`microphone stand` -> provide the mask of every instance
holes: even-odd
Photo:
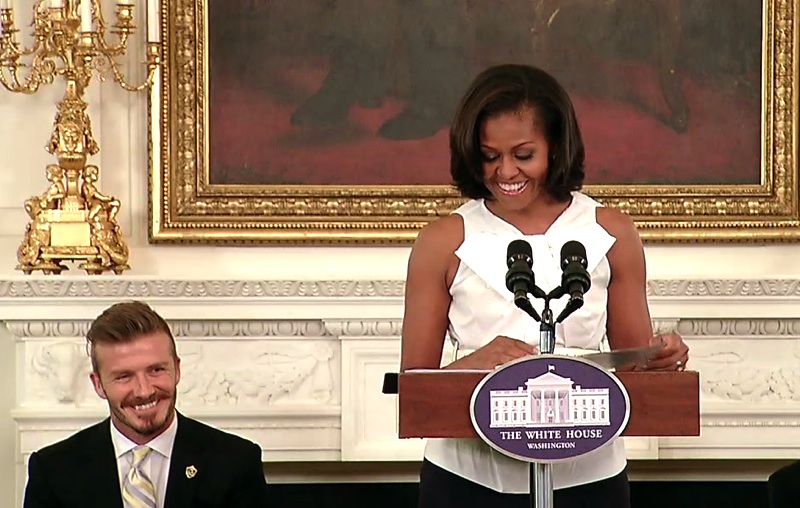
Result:
[[[530,292],[533,296],[544,300],[544,307],[541,317],[536,312],[527,298],[515,298],[515,304],[534,319],[540,322],[539,354],[553,354],[555,346],[555,323],[559,323],[576,310],[582,306],[582,301],[577,304],[569,303],[554,322],[553,313],[550,307],[550,300],[562,298],[566,293],[562,286],[555,287],[549,294],[545,294],[541,289],[534,285]],[[554,504],[552,469],[552,464],[531,462],[529,468],[529,480],[530,502],[531,508],[553,508]]]
[[[539,354],[553,354],[555,346],[555,324],[561,322],[573,312],[582,306],[582,301],[578,304],[568,303],[555,321],[550,306],[550,300],[558,299],[567,294],[562,286],[557,287],[547,294],[542,291],[539,287],[534,285],[531,291],[533,297],[544,299],[544,307],[541,318],[527,298],[515,298],[514,302],[517,307],[524,311],[540,324]]]

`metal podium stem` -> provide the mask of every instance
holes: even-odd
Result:
[[[543,321],[540,329],[539,348],[539,354],[552,354],[554,351],[555,339],[552,327],[548,328],[548,324],[547,326]]]
[[[553,498],[553,487],[552,468],[551,464],[545,463],[530,463],[530,480],[529,478],[531,508],[553,508],[554,503]],[[540,327],[539,353],[543,354],[550,354],[554,353],[555,339],[553,316],[546,299]]]
[[[530,496],[531,508],[553,508],[554,504],[552,469],[552,464],[536,463],[530,463]]]
[[[540,323],[539,354],[550,354],[554,353],[555,339],[553,316],[552,312],[546,302],[545,308],[542,314],[542,319]]]

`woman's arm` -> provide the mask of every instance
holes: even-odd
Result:
[[[454,214],[434,221],[421,230],[413,246],[409,259],[406,278],[404,312],[401,347],[401,371],[418,368],[439,368],[448,324],[448,312],[451,301],[449,290],[458,267],[459,261],[454,252],[463,241],[463,223],[461,217]]]
[[[611,270],[611,278],[608,290],[608,309],[607,331],[609,343],[612,349],[646,346],[656,341],[662,342],[664,346],[655,358],[643,367],[652,370],[683,370],[688,360],[689,348],[678,334],[673,333],[653,337],[652,325],[646,295],[646,263],[642,243],[635,225],[628,215],[610,208],[597,208],[597,222],[616,238],[616,242],[607,255]]]
[[[401,370],[420,368],[440,368],[444,341],[449,323],[448,312],[452,301],[450,289],[459,266],[455,251],[463,241],[463,223],[460,216],[452,215],[432,223],[420,232],[410,255],[406,283],[401,356]],[[537,353],[537,347],[515,339],[503,336],[493,338],[484,346],[446,366],[455,369],[490,369],[520,357]]]
[[[611,273],[608,290],[607,319],[607,331],[609,343],[612,349],[647,346],[653,334],[646,294],[646,265],[643,247],[635,225],[628,215],[610,208],[597,208],[597,221],[617,240],[607,255]]]

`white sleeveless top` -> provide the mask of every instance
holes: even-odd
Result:
[[[575,239],[585,245],[591,286],[584,296],[585,305],[556,326],[556,353],[564,352],[564,348],[598,350],[606,348],[607,290],[610,279],[610,268],[606,255],[616,239],[597,223],[595,209],[601,204],[583,194],[574,191],[571,203],[543,235],[523,235],[518,229],[494,215],[487,209],[483,200],[471,200],[454,211],[464,218],[464,241],[456,251],[460,263],[450,290],[452,301],[449,311],[449,337],[458,342],[459,350],[468,352],[480,348],[500,334],[538,345],[540,324],[513,304],[513,295],[505,286],[507,245],[514,239],[524,238],[532,247],[535,284],[546,293],[561,283],[560,252],[563,243]],[[425,450],[425,458],[443,469],[497,491],[505,493],[529,493],[529,464],[508,457],[493,449],[479,439],[428,439]],[[560,489],[610,478],[621,472],[626,466],[624,443],[617,438],[612,443],[573,461],[554,464],[552,468],[554,488]],[[554,316],[558,316],[567,301],[566,297],[550,303]],[[531,297],[531,303],[541,316],[543,300]]]

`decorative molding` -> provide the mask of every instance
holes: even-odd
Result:
[[[701,390],[707,395],[706,402],[718,401],[746,404],[749,412],[756,413],[764,413],[764,406],[775,403],[800,405],[800,369],[797,364],[800,357],[800,343],[796,340],[777,339],[772,341],[772,346],[768,349],[747,347],[747,342],[736,336],[731,336],[714,343],[699,344],[692,356],[701,374]],[[745,328],[740,331],[749,336],[753,332]],[[759,342],[770,338],[758,337]]]
[[[651,324],[654,334],[664,333],[677,332],[679,326],[680,320],[678,319],[660,319],[651,319]]]
[[[399,337],[402,332],[402,320],[396,319],[390,319],[386,320],[325,320],[325,326],[328,334],[335,336],[345,336],[349,338],[358,337]]]
[[[755,319],[681,319],[677,325],[677,330],[683,337],[699,337],[704,339],[713,338],[727,338],[774,337],[800,337],[800,319],[777,319],[769,318],[763,319],[757,318]]]
[[[216,318],[207,320],[168,320],[172,332],[175,337],[221,337],[228,338],[241,337],[245,338],[282,337],[321,337],[330,335],[321,320],[221,320]],[[91,320],[26,320],[24,321],[7,321],[6,326],[15,338],[41,338],[84,337],[88,331]],[[378,322],[375,326],[381,326]]]
[[[701,379],[702,391],[713,397],[727,401],[745,401],[752,404],[771,403],[778,401],[800,403],[800,368],[776,365],[775,367],[763,366],[747,366],[743,365],[718,366],[713,368],[704,365],[701,369]],[[798,360],[794,358],[795,365]]]
[[[215,318],[206,320],[167,320],[175,337],[252,338],[277,337],[382,337],[399,337],[402,330],[402,321],[397,319],[372,320],[223,320]],[[7,321],[6,326],[16,339],[43,338],[86,337],[91,320],[25,320],[23,321]]]
[[[229,341],[187,340],[178,344],[182,370],[181,380],[178,386],[179,399],[186,407],[229,406],[256,408],[281,403],[315,405],[328,405],[337,403],[333,361],[338,349],[332,341],[286,339],[246,341],[232,348]],[[84,344],[75,341],[62,340],[55,342],[34,341],[26,345],[25,364],[19,366],[19,372],[26,373],[20,403],[26,407],[101,406],[97,397],[86,398],[93,391],[88,377],[90,366]]]
[[[30,359],[26,386],[38,387],[37,398],[59,405],[65,404],[79,406],[83,404],[86,396],[91,390],[91,385],[89,381],[89,374],[91,370],[89,358],[83,345],[69,341],[60,341],[41,344],[33,350]]]
[[[407,440],[398,440],[396,432],[399,419],[399,409],[397,397],[383,394],[380,389],[384,373],[396,370],[398,365],[399,349],[397,342],[374,338],[370,339],[343,340],[341,353],[342,363],[342,412],[341,453],[343,461],[389,460],[394,461],[416,461],[421,459],[424,451],[424,441],[415,439]]]
[[[702,424],[703,428],[795,428],[800,427],[800,421],[797,417],[778,420],[769,418],[762,420],[742,419],[712,420],[708,421],[704,420]],[[742,418],[753,418],[749,415]]]
[[[196,299],[215,298],[353,298],[402,298],[404,291],[404,281],[378,280],[369,281],[351,280],[309,281],[251,280],[180,280],[108,278],[87,279],[75,277],[76,280],[32,278],[0,281],[0,298],[29,299],[77,297],[82,298],[177,298]]]
[[[186,407],[179,401],[176,407],[185,415],[228,428],[245,429],[308,429],[312,430],[339,429],[341,409],[339,405],[331,405],[308,407],[292,407],[293,411],[284,411],[282,406],[272,406],[266,409],[252,410],[232,414],[229,409],[212,409],[193,407]],[[108,417],[107,406],[97,406],[97,408],[60,408],[56,411],[43,411],[39,409],[19,408],[12,411],[12,415],[17,424],[19,431],[32,432],[62,431],[73,432]]]
[[[725,279],[691,280],[672,279],[668,280],[654,280],[648,281],[647,288],[648,296],[659,297],[691,297],[700,298],[705,297],[726,298],[761,297],[776,297],[780,298],[800,296],[800,280],[796,279]]]
[[[326,319],[310,320],[223,320],[215,317],[207,320],[168,320],[175,337],[255,338],[276,337],[400,337],[402,330],[402,319],[385,319],[363,320],[359,319],[337,320]],[[730,319],[685,319],[675,320],[653,319],[654,329],[662,331],[677,330],[683,337],[714,338],[749,338],[753,337],[788,338],[800,337],[800,319],[788,318],[748,318]],[[25,320],[21,321],[6,321],[6,326],[17,339],[42,338],[85,337],[91,320]]]
[[[170,328],[177,337],[305,337],[320,337],[328,335],[322,322],[317,320],[253,320],[249,321],[241,320],[169,320]]]
[[[178,386],[179,398],[187,406],[237,406],[258,407],[272,405],[285,399],[293,404],[302,401],[322,405],[333,403],[335,386],[332,362],[335,348],[325,341],[284,341],[280,343],[259,341],[232,350],[227,344],[214,348],[200,340],[185,345],[180,352],[182,360],[182,376]]]
[[[178,342],[183,374],[179,387],[178,406],[187,414],[263,443],[265,460],[346,463],[367,460],[385,464],[418,460],[421,444],[393,438],[397,400],[379,393],[383,372],[396,369],[402,325],[403,281],[191,281],[79,276],[63,278],[22,278],[0,282],[0,319],[16,341],[16,405],[12,412],[21,446],[20,461],[30,451],[102,418],[108,413],[103,401],[95,396],[86,375],[88,367],[83,337],[100,308],[126,298],[142,298],[163,309]],[[781,458],[795,453],[800,431],[800,345],[800,281],[693,280],[657,281],[648,283],[655,331],[676,330],[691,343],[691,367],[700,372],[703,394],[702,435],[700,439],[658,439],[625,441],[630,459]],[[759,452],[764,434],[780,438],[783,445]]]
[[[0,280],[0,299],[83,298],[184,298],[188,299],[293,298],[402,298],[404,294],[404,280],[331,280],[309,281],[285,280],[177,280],[97,277],[90,279],[77,276],[73,278],[40,278],[32,277],[24,279]],[[716,298],[770,297],[775,298],[800,297],[800,279],[656,279],[647,283],[648,296],[663,298],[707,297]]]

